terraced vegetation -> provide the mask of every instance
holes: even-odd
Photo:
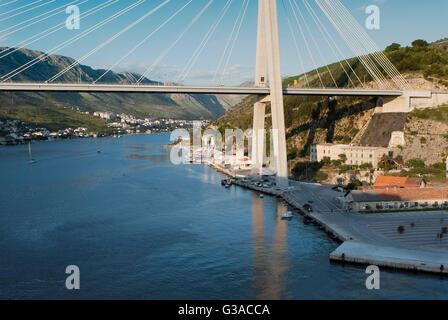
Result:
[[[285,119],[287,130],[288,157],[293,167],[293,173],[303,174],[301,162],[308,161],[311,144],[325,142],[346,144],[352,142],[357,135],[366,125],[372,117],[377,103],[376,99],[362,99],[351,97],[332,99],[316,97],[308,97],[286,96],[285,101]],[[397,68],[411,84],[421,83],[443,89],[448,85],[448,40],[443,40],[430,44],[422,40],[416,40],[411,47],[402,47],[397,44],[393,44],[386,49],[385,53]],[[448,106],[433,110],[429,109],[414,112],[408,117],[401,115],[397,115],[397,121],[392,121],[389,127],[382,130],[371,130],[371,134],[367,134],[368,139],[363,143],[374,145],[380,144],[384,145],[389,140],[391,131],[407,128],[406,135],[414,138],[418,137],[420,153],[429,166],[440,163],[442,153],[448,154],[448,145],[442,144],[437,139],[436,146],[440,151],[426,149],[434,143],[434,136],[420,136],[424,127],[429,128],[430,123],[423,124],[421,130],[412,129],[414,135],[412,136],[409,129],[416,119],[439,122],[448,125]],[[292,86],[296,80],[299,87],[321,87],[321,82],[327,87],[334,87],[335,83],[340,87],[348,87],[359,86],[359,81],[368,83],[373,80],[362,65],[353,59],[335,63],[305,74],[284,79],[284,87]],[[240,128],[244,130],[252,126],[254,97],[248,97],[231,109],[213,124],[222,130],[226,128]],[[411,143],[408,149],[400,150],[404,159],[408,160],[416,157],[411,150],[416,147]],[[312,176],[325,178],[325,169],[320,168]],[[382,126],[382,121],[376,121],[372,128],[377,129]],[[271,129],[271,119],[267,118],[266,128]],[[448,142],[448,129],[441,138]],[[433,171],[434,176],[442,178],[440,172]],[[347,76],[344,70],[350,75],[351,81]],[[268,116],[270,112],[268,104],[267,111]],[[421,174],[416,172],[410,172],[410,174]],[[425,146],[421,145],[426,139]]]

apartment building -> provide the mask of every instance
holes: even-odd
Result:
[[[346,164],[353,165],[371,164],[375,168],[377,168],[378,163],[385,154],[389,154],[389,150],[387,148],[375,147],[370,147],[354,146],[338,144],[313,144],[311,147],[311,161],[315,162],[319,162],[327,157],[333,160],[340,160],[340,155],[344,154],[347,158]]]

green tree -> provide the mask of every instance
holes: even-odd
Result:
[[[412,159],[406,162],[406,166],[410,168],[425,168],[426,166],[424,161],[420,159]]]
[[[378,165],[379,168],[385,171],[388,171],[396,169],[397,167],[395,163],[391,157],[387,155],[383,155],[383,156]]]
[[[429,45],[427,41],[420,39],[419,39],[412,42],[412,46],[415,47],[428,47]]]
[[[392,44],[387,47],[386,47],[385,51],[388,52],[396,51],[400,49],[401,47],[401,45],[397,43],[392,43]]]
[[[363,170],[368,169],[372,169],[373,167],[374,166],[370,163],[364,163],[362,164],[361,164],[359,168]]]
[[[329,157],[324,157],[321,161],[321,165],[325,167],[327,167],[331,165],[331,158]]]

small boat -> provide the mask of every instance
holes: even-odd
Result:
[[[31,148],[31,144],[29,141],[28,148],[29,159],[28,162],[30,164],[34,164],[38,161],[32,158]]]
[[[289,219],[293,217],[293,213],[289,211],[287,212],[286,213],[282,215],[282,219]]]
[[[225,179],[221,181],[221,185],[227,188],[230,188],[233,184],[232,180],[230,179]]]
[[[264,198],[264,195],[263,194],[259,194],[260,199],[261,198]]]

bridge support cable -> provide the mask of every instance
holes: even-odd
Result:
[[[307,87],[311,87],[310,86],[308,79],[307,71],[305,69],[302,56],[299,48],[298,41],[293,29],[290,17],[289,10],[287,10],[284,0],[282,0],[282,4],[287,20],[288,27],[295,46],[297,56],[298,56],[300,66],[302,70],[302,74],[304,75],[306,84],[307,84]]]
[[[349,73],[344,66],[344,61],[346,65],[347,65],[351,72],[356,78],[358,80],[362,87],[364,87],[364,85],[350,63],[345,59],[343,54],[341,50],[330,34],[328,30],[322,22],[318,15],[316,13],[312,6],[309,4],[307,0],[302,0],[307,10],[313,19],[324,38],[327,43],[331,49],[335,57],[338,61],[345,74],[347,75],[349,81],[354,88],[356,87],[355,82],[351,78]]]
[[[393,77],[390,73],[387,66],[382,63],[384,61],[378,60],[376,54],[379,49],[366,45],[366,39],[368,39],[368,36],[362,29],[359,25],[348,12],[346,14],[343,10],[341,6],[337,6],[337,2],[334,1],[333,3],[330,3],[335,13],[343,23],[346,28],[346,32],[353,35],[356,43],[360,45],[362,51],[364,51],[367,58],[372,60],[372,65],[376,70],[378,75],[383,77],[383,81],[388,84],[389,80],[384,76],[384,72],[388,76],[392,78]]]
[[[314,66],[319,79],[320,85],[321,83],[322,88],[325,88],[321,75],[318,69],[318,66],[316,62],[312,53],[306,37],[296,12],[291,0],[288,0],[291,9],[297,25],[301,35],[305,44],[305,46]]]
[[[366,62],[370,64],[370,68],[375,72],[376,77],[381,78],[382,82],[382,86],[386,88],[392,88],[389,81],[386,77],[381,69],[385,70],[376,60],[372,53],[372,52],[376,51],[369,48],[364,45],[361,39],[362,37],[357,29],[361,29],[358,23],[358,28],[356,25],[357,23],[353,24],[348,22],[348,18],[341,13],[340,8],[335,7],[333,4],[325,0],[327,4],[333,10],[333,14],[341,21],[341,25],[345,28],[345,33],[352,37],[352,41],[359,46],[360,55]]]
[[[21,10],[36,4],[41,2],[44,0],[38,0],[31,3],[21,6],[17,8],[12,9],[2,13],[0,13],[0,17],[5,15],[9,15],[17,11],[21,11]]]
[[[152,9],[148,12],[132,23],[127,26],[117,33],[93,49],[76,61],[71,64],[49,79],[47,82],[52,82],[64,74],[69,71],[74,67],[84,61],[92,55],[97,52],[116,39],[133,28],[159,10],[172,0],[166,0],[160,4],[156,7]]]
[[[371,74],[372,77],[384,87],[392,88],[391,81],[397,88],[404,88],[408,87],[407,82],[381,50],[378,47],[346,9],[338,0],[315,0],[336,28],[345,41],[352,49],[357,46],[357,54],[366,69],[375,73],[375,76]],[[379,77],[383,80],[381,82],[377,81]],[[335,20],[337,23],[341,28],[335,25]],[[385,74],[391,79],[386,79]],[[379,70],[378,67],[382,69],[383,71]]]
[[[49,36],[62,29],[66,28],[65,20],[64,22],[60,23],[26,39],[13,45],[12,48],[8,48],[0,51],[0,59],[1,59],[19,50],[24,47],[36,42]],[[107,0],[101,4],[94,7],[85,11],[85,12],[80,15],[80,19],[81,21],[89,16],[102,10],[118,2],[120,0]]]
[[[189,60],[181,73],[176,80],[177,83],[182,82],[186,79],[202,53],[208,43],[216,31],[217,27],[221,24],[222,21],[229,9],[233,1],[234,0],[227,0],[223,8],[220,12],[217,18],[211,26],[204,37],[199,45],[196,49],[192,56]]]
[[[247,12],[250,2],[250,0],[244,0],[242,7],[244,9],[242,14],[237,28],[235,33],[235,37],[233,38],[233,42],[228,53],[227,59],[223,69],[223,71],[221,75],[220,81],[222,84],[227,73],[231,58],[232,58],[233,52],[239,37],[243,23],[244,23]]]
[[[390,88],[387,83],[386,79],[376,66],[376,65],[365,51],[353,36],[351,30],[343,30],[342,28],[346,27],[344,21],[334,12],[334,8],[328,5],[328,2],[320,0],[315,0],[316,2],[332,24],[346,43],[351,49],[358,58],[374,81],[382,88]]]
[[[335,5],[338,6],[340,11],[348,21],[350,21],[364,42],[364,45],[374,57],[378,63],[386,72],[391,78],[396,77],[401,77],[401,75],[392,64],[389,60],[373,41],[365,32],[359,25],[356,21],[345,8],[342,4],[335,0]]]
[[[377,61],[396,85],[403,87],[408,87],[407,82],[391,62],[368,35],[359,24],[342,4],[339,0],[333,0],[334,4],[338,7],[349,23],[350,21],[360,35],[364,42],[366,47],[368,48]]]
[[[213,82],[214,84],[217,80],[218,74],[222,75],[223,74],[219,72],[223,66],[225,60],[226,62],[226,58],[229,50],[234,38],[239,22],[244,10],[244,6],[245,2],[243,2],[243,4],[240,9],[238,13],[237,17],[234,22],[232,30],[229,35],[227,39],[226,44],[222,53],[216,69],[214,75]]]
[[[59,14],[64,13],[67,6],[75,4],[78,6],[90,0],[86,0],[79,2],[81,0],[75,0],[70,2],[51,10],[41,14],[37,16],[21,22],[15,25],[9,27],[0,31],[1,35],[0,34],[0,39],[7,37],[17,32],[28,28],[36,24],[49,19],[50,18]]]
[[[81,33],[67,40],[43,54],[28,62],[5,75],[0,78],[4,82],[16,76],[22,72],[28,69],[34,65],[45,59],[52,54],[81,39],[87,35],[93,32],[126,13],[147,1],[145,0],[139,0],[109,17],[105,19],[99,23],[87,29]]]
[[[6,6],[13,3],[17,2],[19,0],[13,0],[6,3],[2,4],[0,4],[0,7]]]
[[[328,72],[336,88],[337,87],[338,87],[337,83],[331,71],[328,66],[328,63],[326,63],[321,50],[315,39],[312,35],[312,32],[305,18],[296,1],[297,0],[293,0],[293,4],[295,5],[297,11],[302,19],[307,32],[310,36],[315,47],[321,59],[323,65],[325,65]]]
[[[339,15],[337,9],[333,7],[327,1],[323,2],[327,5],[327,9],[332,11],[331,16],[332,21],[336,21],[340,27],[336,29],[344,36],[344,40],[352,49],[358,57],[368,72],[377,83],[379,87],[386,88],[391,88],[391,87],[386,78],[370,55],[370,51],[362,46],[359,40],[353,32],[353,27],[347,24],[344,18]],[[340,28],[346,28],[343,30]]]
[[[141,84],[142,80],[146,78],[168,54],[177,44],[183,37],[193,26],[210,6],[214,1],[215,0],[209,0],[209,1],[199,12],[189,23],[186,27],[170,46],[163,52],[159,56],[146,70],[137,81],[136,85],[137,84]]]
[[[25,9],[27,10],[20,11],[14,14],[8,15],[7,17],[1,18],[0,17],[0,22],[6,21],[11,19],[15,17],[37,9],[41,7],[45,6],[52,3],[56,1],[57,0],[49,0],[49,1],[35,6],[31,8]]]
[[[143,39],[135,46],[116,62],[110,67],[98,78],[93,82],[93,84],[97,83],[99,81],[105,76],[114,68],[118,65],[125,59],[139,48],[148,40],[152,37],[179,14],[187,7],[191,4],[193,0],[190,0],[185,4],[166,20],[153,31],[149,34]],[[138,79],[136,79],[132,76],[134,79],[136,83]]]

